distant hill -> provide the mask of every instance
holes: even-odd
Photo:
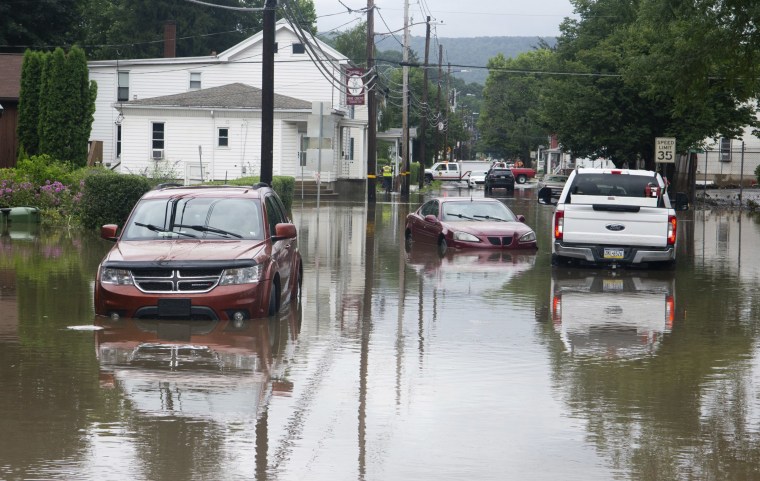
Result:
[[[458,65],[478,67],[485,67],[489,59],[501,53],[507,58],[513,58],[520,54],[538,48],[541,39],[551,46],[556,44],[556,37],[527,37],[506,36],[500,37],[442,38],[438,38],[438,43],[443,45],[443,69],[447,69],[447,63]],[[466,72],[453,73],[453,75],[469,83],[474,82],[484,85],[489,71],[484,68],[452,67],[452,70],[470,70]],[[410,48],[416,54],[421,63],[424,59],[425,37],[410,36]],[[400,42],[390,37],[386,37],[377,44],[377,51],[392,50],[401,52],[402,46]],[[429,64],[438,65],[438,45],[431,39],[429,55]],[[401,41],[402,35],[396,36]]]

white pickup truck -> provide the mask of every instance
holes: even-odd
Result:
[[[477,172],[485,172],[489,170],[491,163],[482,161],[458,161],[456,162],[437,162],[424,172],[426,182],[432,182],[433,180],[450,181],[460,181],[469,182],[471,175]]]
[[[553,220],[552,260],[554,264],[572,262],[583,262],[599,264],[638,264],[659,263],[672,264],[676,259],[677,229],[676,210],[688,210],[688,200],[684,194],[676,194],[676,202],[671,203],[664,180],[657,172],[643,170],[582,168],[572,171],[558,200],[552,198],[550,189],[541,189],[538,194],[540,204],[556,204]]]

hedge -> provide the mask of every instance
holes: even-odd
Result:
[[[114,224],[123,225],[137,201],[147,192],[153,188],[154,182],[150,179],[137,175],[131,175],[112,173],[99,173],[85,178],[81,207],[81,221],[83,226],[87,228],[96,228],[106,224]]]

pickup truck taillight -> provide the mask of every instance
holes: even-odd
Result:
[[[668,218],[667,245],[675,245],[676,241],[677,225],[677,219],[675,215],[670,215]]]
[[[556,210],[554,217],[554,236],[555,240],[563,240],[564,216],[564,211]]]

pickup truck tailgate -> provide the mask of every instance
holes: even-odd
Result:
[[[564,230],[563,240],[568,243],[603,245],[645,246],[662,247],[667,246],[668,209],[655,207],[637,206],[638,212],[607,210],[602,206],[595,209],[593,204],[566,204],[564,211]]]

